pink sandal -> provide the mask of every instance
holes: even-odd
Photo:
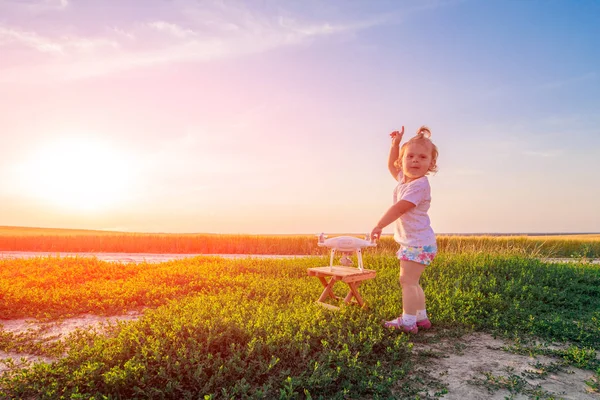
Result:
[[[403,332],[415,334],[418,333],[418,328],[417,324],[410,326],[404,325],[401,317],[399,317],[395,319],[390,321],[385,321],[384,324],[385,327],[390,328],[402,330]]]
[[[421,329],[425,329],[426,330],[431,328],[432,326],[432,325],[429,319],[424,319],[426,320],[418,321],[416,323],[417,327]]]

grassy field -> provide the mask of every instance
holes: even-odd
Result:
[[[13,227],[0,227],[0,251],[80,252],[169,253],[196,254],[275,254],[298,255],[325,255],[328,250],[317,246],[315,235],[230,235],[208,234],[156,234],[54,229]],[[497,252],[545,257],[592,258],[600,257],[600,234],[588,235],[516,236],[456,236],[438,235],[438,244],[440,251],[447,253],[478,252]],[[397,246],[390,235],[381,238],[376,253],[393,255],[397,250]]]
[[[130,311],[144,312],[139,320],[108,325],[105,330],[79,330],[56,341],[46,339],[42,332],[30,331],[17,334],[0,329],[0,351],[51,357],[55,362],[21,363],[5,361],[6,370],[0,377],[0,397],[53,399],[152,398],[187,399],[292,398],[421,398],[442,396],[447,390],[433,379],[428,384],[435,393],[425,391],[416,376],[412,344],[444,337],[459,337],[473,331],[488,332],[516,341],[512,351],[549,355],[557,361],[545,369],[571,365],[590,371],[589,389],[598,391],[600,382],[600,266],[584,262],[564,263],[545,263],[531,256],[546,250],[535,238],[441,238],[443,250],[422,278],[434,327],[434,336],[410,336],[382,328],[381,320],[393,318],[400,312],[401,294],[398,285],[398,262],[386,247],[365,255],[365,265],[378,271],[377,277],[361,286],[361,293],[370,306],[365,311],[349,305],[336,313],[314,304],[322,289],[318,280],[306,276],[306,268],[328,264],[328,256],[318,256],[293,260],[229,259],[202,257],[156,264],[114,264],[86,258],[42,258],[14,260],[0,259],[0,314],[3,319],[34,318],[52,322],[81,314],[118,315]],[[564,254],[578,250],[569,244],[588,242],[590,251],[598,251],[598,241],[552,239],[553,251]],[[272,237],[264,244],[256,237],[240,237],[240,241],[258,250],[272,249]],[[509,388],[512,393],[529,393],[513,382],[493,382],[494,388]],[[563,345],[559,348],[535,345],[533,340]],[[537,390],[529,398],[557,398]],[[277,238],[298,240],[299,246],[310,246],[294,236]],[[297,252],[312,251],[313,247],[292,247]],[[335,286],[338,295],[345,295],[343,286]],[[173,240],[183,241],[184,235],[173,235]],[[146,236],[135,243],[149,243]],[[84,235],[72,235],[79,241]]]

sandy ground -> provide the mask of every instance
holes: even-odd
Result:
[[[449,400],[465,400],[504,399],[508,398],[521,399],[536,398],[534,392],[538,392],[540,397],[551,396],[556,399],[591,400],[600,400],[600,394],[588,391],[585,381],[591,379],[593,372],[572,367],[563,367],[560,371],[548,373],[544,378],[534,377],[525,377],[521,374],[528,371],[542,372],[535,368],[536,362],[546,365],[560,362],[560,359],[543,356],[533,357],[515,354],[502,349],[511,345],[509,341],[498,339],[486,333],[473,333],[458,339],[447,339],[435,344],[425,344],[415,343],[413,349],[416,356],[420,353],[437,355],[415,359],[421,361],[417,368],[421,374],[438,380],[448,388],[448,393],[442,397]],[[486,374],[491,374],[495,377],[504,377],[505,382],[511,380],[523,388],[516,395],[505,389],[489,391],[490,383],[486,384]]]
[[[0,326],[4,331],[16,334],[25,333],[29,331],[43,331],[42,337],[58,340],[79,328],[83,329],[96,328],[100,328],[102,323],[133,320],[139,318],[141,314],[136,312],[132,312],[127,314],[118,316],[105,317],[87,314],[74,318],[67,319],[57,322],[41,323],[34,320],[26,319],[0,320]],[[19,366],[24,361],[38,362],[37,361],[51,362],[52,359],[31,354],[0,351],[0,361],[10,358]],[[0,362],[0,374],[7,369],[6,365]]]

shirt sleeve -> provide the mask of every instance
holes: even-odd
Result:
[[[427,179],[419,179],[409,183],[407,188],[404,192],[399,200],[403,200],[411,202],[417,206],[423,201],[429,199],[430,195],[430,187]]]

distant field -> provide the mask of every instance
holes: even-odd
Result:
[[[528,238],[535,239],[540,239],[573,240],[587,240],[591,241],[600,240],[600,234],[571,234],[569,235],[542,235],[538,236],[534,235],[528,236]]]
[[[0,251],[81,252],[153,253],[204,254],[271,254],[294,255],[324,255],[328,249],[318,247],[315,235],[251,235],[217,234],[136,233],[109,231],[41,228],[0,226]],[[495,236],[489,235],[449,235],[439,234],[438,239],[439,252],[454,253],[467,252],[508,253],[546,257],[592,258],[600,257],[600,234],[582,234],[538,235],[534,236],[518,235]],[[385,235],[380,240],[377,249],[369,251],[385,254],[394,254],[398,247],[390,235]]]

